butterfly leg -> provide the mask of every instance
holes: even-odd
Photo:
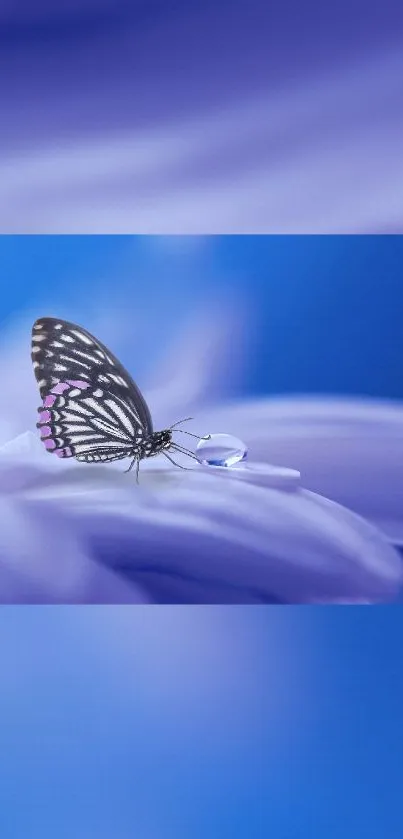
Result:
[[[125,470],[125,474],[131,471],[135,464],[136,464],[136,480],[138,484],[139,482],[139,465],[140,461],[137,455],[132,459],[132,460],[128,469]]]
[[[184,470],[191,471],[195,471],[191,468],[182,466],[183,465],[176,463],[165,451],[163,452],[162,452],[167,459],[175,466]]]

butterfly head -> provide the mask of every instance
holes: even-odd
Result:
[[[143,457],[150,457],[158,454],[170,448],[172,444],[172,433],[170,429],[166,429],[158,432],[155,432],[146,439],[143,445]]]

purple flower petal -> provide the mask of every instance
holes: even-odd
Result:
[[[170,602],[308,602],[345,599],[381,601],[393,598],[398,592],[402,579],[401,559],[378,530],[350,511],[324,498],[297,487],[280,490],[243,480],[221,478],[214,469],[209,473],[202,467],[183,473],[169,469],[148,468],[142,470],[140,488],[131,477],[114,470],[76,466],[66,475],[55,473],[28,490],[30,496],[61,508],[76,522],[75,526],[86,533],[98,560],[144,588],[152,600]]]
[[[231,433],[241,437],[247,443],[251,457],[299,470],[305,487],[330,498],[354,510],[380,527],[394,543],[403,543],[402,495],[403,479],[403,406],[398,403],[368,399],[316,398],[296,397],[292,398],[276,398],[239,404],[217,411],[203,418],[201,424],[210,431],[223,426]]]
[[[32,501],[15,494],[6,496],[0,493],[0,512],[2,523],[0,535],[0,603],[63,603],[104,602],[147,603],[147,597],[140,589],[96,563],[85,552],[80,532],[71,528],[71,523],[60,509],[49,510],[47,505]]]

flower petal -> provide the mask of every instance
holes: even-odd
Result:
[[[242,438],[247,444],[252,458],[296,469],[301,472],[303,485],[354,510],[380,527],[395,544],[403,544],[403,408],[401,404],[378,400],[294,397],[296,398],[276,398],[238,404],[217,410],[201,419],[201,425],[211,431],[224,429]]]
[[[346,599],[381,601],[395,597],[402,580],[401,559],[377,529],[355,514],[335,503],[303,489],[282,491],[241,480],[222,479],[216,472],[197,467],[186,472],[170,469],[144,469],[139,488],[132,477],[105,469],[82,469],[78,467],[67,476],[55,476],[41,491],[41,498],[47,497],[50,505],[62,506],[87,534],[98,559],[146,589],[151,599],[161,602],[305,602]]]
[[[0,603],[104,603],[145,603],[150,602],[144,592],[108,569],[97,564],[87,553],[78,528],[74,528],[61,509],[49,508],[47,504],[25,498],[17,491],[8,495],[0,494]]]

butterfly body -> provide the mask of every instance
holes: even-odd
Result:
[[[74,457],[79,461],[88,463],[113,461],[128,458],[132,460],[129,470],[136,463],[138,467],[141,460],[163,453],[170,461],[169,450],[192,454],[173,443],[171,429],[154,432],[149,409],[139,389],[123,366],[101,342],[85,330],[72,323],[51,318],[42,318],[35,322],[32,332],[32,361],[43,404],[38,408],[39,418],[37,426],[46,449],[62,458]]]
[[[140,447],[140,459],[151,457],[170,449],[172,444],[172,433],[170,429],[166,429],[159,432],[153,432],[153,434],[144,441]]]

